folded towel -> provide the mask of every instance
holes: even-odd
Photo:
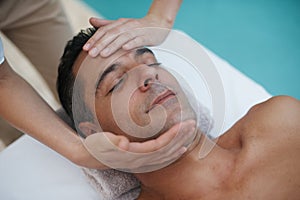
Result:
[[[132,174],[111,169],[105,170],[100,170],[90,169],[84,168],[83,170],[87,177],[90,183],[104,200],[132,200],[137,199],[139,195],[141,190],[140,183],[136,177]],[[213,121],[207,108],[198,103],[199,109],[196,109],[199,111],[198,116],[198,126],[204,134],[208,134],[212,127]]]
[[[106,200],[132,200],[137,199],[140,193],[140,183],[133,174],[123,172],[112,169],[104,170],[99,170],[83,168],[83,170],[87,177],[90,183],[100,195]]]

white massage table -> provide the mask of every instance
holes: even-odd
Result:
[[[25,135],[12,144],[0,153],[0,200],[84,200],[92,200],[101,199],[101,195],[97,194],[90,185],[79,167],[73,164],[55,152],[30,137]],[[215,63],[223,81],[226,99],[226,114],[224,131],[227,129],[247,112],[250,107],[255,104],[264,101],[271,96],[262,87],[240,73],[229,64],[210,52],[209,54]]]

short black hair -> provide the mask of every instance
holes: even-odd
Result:
[[[73,70],[74,64],[78,56],[82,50],[83,45],[91,38],[96,31],[96,28],[88,28],[85,30],[81,30],[77,35],[72,38],[74,39],[69,40],[66,45],[58,67],[58,75],[56,85],[60,101],[67,114],[68,114],[74,124],[73,112],[72,109],[73,86],[74,88],[75,76]]]

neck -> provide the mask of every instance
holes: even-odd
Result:
[[[156,194],[163,199],[175,199],[179,197],[183,199],[190,199],[196,195],[198,197],[202,197],[213,191],[213,189],[220,188],[229,175],[233,167],[234,156],[231,152],[216,145],[211,150],[207,156],[199,158],[199,152],[208,141],[213,142],[204,135],[203,136],[199,130],[198,132],[200,139],[194,141],[191,145],[189,151],[176,162],[162,169],[152,172],[139,174],[135,174],[137,178],[141,181],[144,193]]]

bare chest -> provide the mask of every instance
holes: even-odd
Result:
[[[296,200],[300,199],[300,144],[286,141],[282,140],[266,141],[262,140],[247,144],[247,146],[242,153],[237,163],[235,171],[233,172],[232,179],[227,191],[225,191],[223,195],[228,195],[228,199],[256,199],[254,200],[267,199],[277,200],[286,199]]]

